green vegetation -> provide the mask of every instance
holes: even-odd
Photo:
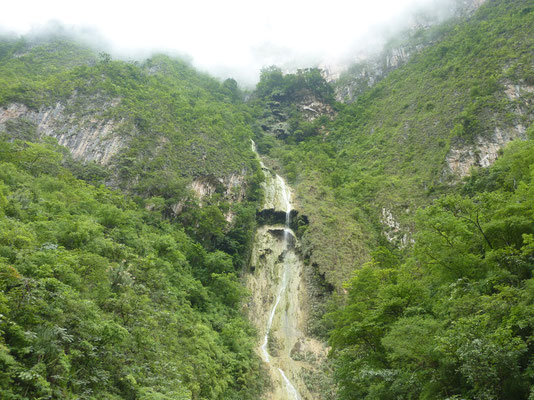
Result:
[[[53,398],[108,399],[256,399],[264,384],[260,359],[254,354],[255,332],[239,310],[247,294],[237,277],[249,256],[255,225],[256,207],[263,197],[259,185],[262,175],[249,143],[252,133],[236,82],[230,79],[222,83],[195,70],[182,61],[158,54],[143,63],[116,61],[104,53],[98,54],[66,38],[53,36],[42,40],[10,39],[0,40],[0,107],[20,103],[36,114],[56,109],[63,113],[51,134],[58,135],[74,126],[74,134],[92,124],[111,123],[123,146],[107,166],[73,159],[66,149],[43,137],[35,120],[22,117],[6,121],[0,134],[0,338],[0,397],[4,399]],[[214,186],[214,192],[202,199],[202,207],[189,185],[195,178]],[[232,176],[239,178],[241,195],[229,191],[224,180]],[[108,184],[124,192],[110,190],[101,184]]]
[[[93,119],[92,123],[109,122],[114,126],[113,134],[120,138],[124,146],[111,161],[112,181],[121,188],[144,197],[148,195],[164,198],[169,207],[187,197],[186,188],[193,178],[210,176],[215,180],[238,174],[249,180],[258,168],[248,140],[253,136],[250,126],[250,117],[241,105],[240,93],[234,81],[228,80],[222,83],[196,71],[185,62],[162,55],[156,55],[142,63],[113,60],[105,53],[97,54],[65,38],[53,37],[45,41],[30,42],[24,39],[0,41],[0,107],[19,102],[34,110],[47,110],[59,103],[64,106],[68,126],[76,126],[90,115]]]
[[[333,88],[315,67],[284,75],[278,67],[267,67],[246,105],[235,79],[220,82],[196,71],[183,61],[158,54],[143,62],[119,61],[58,36],[40,40],[0,39],[0,107],[21,105],[33,116],[54,110],[64,114],[49,135],[74,134],[92,125],[110,124],[121,146],[106,166],[75,159],[53,139],[44,137],[35,118],[15,117],[0,125],[0,397],[7,399],[257,399],[266,384],[254,347],[257,335],[240,311],[247,294],[238,278],[250,255],[263,176],[249,144],[252,137],[266,160],[296,187],[295,205],[302,219],[294,226],[309,269],[309,333],[329,340],[333,350],[324,374],[333,366],[337,389],[322,375],[304,371],[306,383],[339,399],[534,399],[534,280],[534,97],[533,88],[534,3],[522,0],[487,1],[473,16],[412,34],[406,46],[428,46],[372,87],[362,87],[354,104],[336,103]],[[496,131],[530,137],[508,146],[492,168],[476,170],[461,184],[445,161],[451,150],[474,149],[482,142],[490,143]],[[337,85],[348,85],[364,64],[352,68]],[[394,236],[384,235],[386,216],[393,218]],[[211,192],[200,199],[193,191],[194,184]],[[239,181],[230,190],[228,179]]]
[[[258,141],[258,148],[282,164],[284,174],[296,187],[302,212],[310,217],[310,225],[303,238],[306,247],[310,249],[310,261],[318,265],[331,283],[339,288],[342,281],[350,277],[351,271],[369,260],[372,249],[383,244],[381,214],[383,208],[391,211],[406,232],[414,229],[415,210],[450,190],[456,179],[451,173],[444,159],[451,149],[472,146],[477,138],[489,139],[497,128],[507,133],[519,125],[527,128],[533,119],[532,94],[525,92],[523,99],[510,100],[505,93],[507,85],[533,85],[532,49],[534,45],[534,9],[521,0],[489,1],[471,18],[458,22],[450,22],[433,30],[442,32],[435,44],[415,55],[402,67],[394,71],[351,104],[333,104],[326,98],[322,101],[336,109],[338,114],[330,120],[325,115],[310,122],[300,116],[300,124],[311,124],[313,134],[297,136],[296,124],[289,124],[288,133],[277,137],[267,130],[267,137]],[[259,93],[264,104],[269,105],[276,90],[270,88],[276,83],[284,93],[293,93],[286,88],[297,79],[288,74],[281,79],[271,72],[263,75]],[[262,109],[256,105],[256,115],[261,118]],[[294,95],[290,101],[298,103],[302,99]],[[286,114],[291,114],[290,107],[286,107]]]
[[[342,309],[329,314],[327,318],[333,329],[331,333],[332,355],[335,360],[340,399],[433,399],[437,398],[512,399],[530,399],[533,395],[534,280],[532,274],[534,267],[534,140],[511,144],[491,169],[478,172],[462,188],[463,194],[445,195],[417,214],[417,232],[413,252],[403,263],[397,251],[383,248],[375,250],[371,261],[355,272],[347,286],[349,292],[346,304]]]
[[[85,399],[256,399],[262,384],[259,359],[253,352],[255,338],[253,330],[240,312],[240,302],[246,294],[238,279],[232,255],[215,248],[217,243],[204,236],[203,246],[191,238],[178,224],[170,223],[155,206],[152,211],[103,186],[95,187],[76,179],[61,166],[62,154],[53,143],[3,142],[0,146],[0,396],[4,399],[70,398]],[[237,226],[240,236],[219,225],[235,243],[235,247],[243,246],[247,230]],[[203,226],[217,225],[206,210],[202,215]],[[236,215],[236,221],[247,220],[247,212]]]
[[[298,70],[295,74],[283,74],[280,68],[273,66],[263,69],[261,73],[260,80],[255,89],[255,94],[263,99],[267,97],[273,100],[278,100],[287,103],[293,102],[299,97],[309,94],[323,101],[332,101],[333,92],[331,86],[327,84],[322,76],[320,68],[311,68]]]
[[[303,252],[322,277],[339,289],[326,309],[330,309],[320,326],[312,320],[313,333],[329,337],[339,399],[531,399],[533,382],[532,346],[534,301],[532,286],[534,217],[533,140],[512,144],[492,168],[473,172],[472,177],[461,187],[445,161],[451,149],[471,148],[481,141],[490,141],[497,128],[502,132],[521,131],[533,123],[533,85],[534,7],[520,0],[490,1],[471,18],[441,25],[428,34],[436,41],[370,89],[364,90],[353,104],[335,104],[330,97],[311,96],[336,110],[337,115],[310,120],[302,113],[294,115],[295,105],[308,101],[291,87],[296,78],[271,69],[263,73],[254,110],[265,132],[257,141],[259,149],[281,164],[284,175],[296,186],[300,211],[309,217],[310,224],[300,231]],[[401,234],[391,241],[384,236],[384,209],[392,211]],[[520,98],[505,94],[515,85],[526,87]],[[298,120],[277,131],[285,115]],[[312,126],[308,135],[298,134],[299,124]]]

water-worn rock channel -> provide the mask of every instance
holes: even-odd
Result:
[[[304,378],[314,368],[307,360],[307,356],[316,360],[324,356],[325,350],[321,343],[306,336],[305,330],[307,313],[306,308],[308,296],[304,279],[304,265],[297,251],[298,243],[296,236],[289,226],[292,207],[291,200],[291,190],[282,178],[262,165],[266,180],[264,185],[265,195],[264,210],[282,211],[286,214],[285,223],[260,226],[257,231],[250,266],[250,270],[246,277],[247,286],[252,295],[249,305],[249,315],[260,333],[261,340],[258,346],[258,352],[268,367],[272,386],[265,398],[271,400],[305,400],[318,398],[309,391]]]

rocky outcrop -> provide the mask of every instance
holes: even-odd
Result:
[[[276,101],[270,101],[266,103],[263,117],[260,122],[263,131],[278,138],[284,140],[293,134],[289,121],[289,115],[291,110],[287,103]],[[326,116],[332,120],[337,113],[330,104],[324,101],[308,91],[304,90],[298,94],[291,100],[291,104],[295,106],[305,120],[311,122],[322,116]]]
[[[6,124],[10,121],[23,120],[32,124],[35,128],[38,135],[55,137],[60,144],[68,148],[76,160],[94,161],[101,164],[109,164],[112,158],[126,143],[126,138],[118,133],[125,120],[116,120],[104,118],[103,114],[120,103],[120,98],[109,101],[98,99],[93,100],[87,100],[89,108],[82,113],[73,112],[68,109],[76,100],[72,100],[65,104],[57,102],[54,107],[42,107],[38,110],[32,110],[22,104],[14,103],[0,109],[0,131],[6,131]]]
[[[473,167],[488,167],[496,160],[500,149],[513,140],[519,138],[524,138],[525,130],[523,125],[518,125],[510,129],[504,130],[495,127],[495,131],[490,137],[476,137],[474,145],[464,147],[452,148],[446,156],[446,161],[449,171],[457,178],[461,178],[468,175]]]
[[[304,378],[306,372],[317,374],[326,358],[327,350],[324,345],[306,334],[306,327],[308,315],[308,289],[303,280],[305,266],[295,249],[298,245],[294,236],[290,233],[290,245],[286,244],[284,238],[285,234],[283,226],[264,226],[259,228],[255,237],[249,271],[243,278],[251,295],[245,309],[256,329],[262,334],[258,346],[258,353],[263,359],[272,384],[264,398],[273,400],[318,399],[319,394],[311,391]],[[290,392],[286,378],[290,381],[290,385],[300,393],[300,398]],[[269,330],[267,345],[263,349],[264,335]]]
[[[211,176],[197,178],[192,181],[189,187],[199,200],[209,197],[216,193],[220,193],[224,199],[232,203],[243,201],[246,195],[247,182],[246,181],[246,171],[243,171],[239,174],[232,174],[226,177],[218,178]]]
[[[217,188],[217,181],[213,179],[205,178],[198,178],[193,181],[188,187],[192,190],[196,197],[200,200],[206,197],[209,197],[216,192]]]
[[[241,202],[246,198],[247,190],[246,169],[237,174],[233,174],[221,178],[217,178],[213,176],[200,177],[193,180],[188,187],[194,195],[200,206],[202,206],[205,200],[218,192],[223,199],[231,204]],[[172,206],[172,209],[175,215],[180,214],[185,206],[186,201],[182,201]],[[225,215],[226,220],[230,223],[233,219],[234,215],[230,209]]]
[[[394,216],[391,210],[384,207],[382,209],[380,221],[384,227],[383,232],[388,241],[396,244],[400,247],[405,247],[409,244],[415,242],[409,236],[405,229],[402,229],[401,225]],[[409,213],[409,210],[405,211]]]
[[[295,104],[306,120],[310,122],[321,116],[325,115],[332,119],[336,114],[335,110],[333,109],[331,105],[322,101],[315,96],[311,95],[304,95],[295,102]]]
[[[325,363],[327,352],[326,346],[306,333],[309,313],[309,291],[304,278],[305,272],[305,265],[299,254],[299,243],[297,237],[290,228],[292,219],[296,217],[291,205],[291,191],[282,178],[271,171],[260,161],[265,176],[264,189],[266,194],[261,214],[265,217],[264,223],[275,223],[271,225],[261,225],[256,232],[248,273],[244,274],[244,280],[251,295],[245,309],[250,319],[261,335],[257,350],[263,360],[272,384],[264,395],[265,399],[277,400],[320,399],[320,395],[311,383],[323,378],[321,365]],[[253,151],[256,146],[252,143]]]
[[[457,179],[468,175],[473,167],[489,167],[497,158],[500,150],[510,142],[516,139],[526,139],[526,127],[523,123],[524,120],[533,122],[532,108],[534,104],[534,86],[525,83],[519,84],[513,84],[508,82],[504,84],[504,94],[509,101],[510,111],[517,116],[515,125],[508,125],[496,126],[494,130],[490,135],[478,136],[474,139],[474,143],[467,145],[458,144],[451,147],[446,157],[447,170]]]
[[[507,98],[511,101],[515,103],[516,107],[514,111],[519,115],[523,115],[527,113],[530,107],[532,107],[534,103],[534,85],[530,85],[526,83],[518,84],[516,83],[506,82],[504,92]]]
[[[258,211],[256,216],[256,220],[259,226],[268,225],[278,225],[286,223],[286,213],[283,211],[277,211],[273,209],[263,209]],[[309,224],[309,218],[305,215],[300,215],[297,210],[291,210],[290,215],[290,228],[295,232],[297,232],[298,228]]]
[[[37,110],[33,110],[22,104],[14,103],[0,109],[0,132],[4,132],[13,139],[21,139],[28,140],[48,136],[56,138],[59,144],[68,148],[75,159],[83,161],[93,161],[103,165],[110,165],[115,155],[128,144],[128,138],[136,133],[133,124],[127,122],[124,118],[119,120],[108,117],[109,112],[120,104],[120,99],[86,98],[75,97],[64,103],[57,102],[53,107],[42,107]],[[203,198],[209,197],[215,193],[220,193],[225,200],[231,203],[243,201],[246,196],[246,170],[220,178],[209,176],[196,178],[190,183],[189,187],[201,204]],[[17,131],[14,127],[21,126],[34,132],[36,137],[29,138]],[[172,206],[173,212],[179,215],[185,205],[185,200]],[[226,217],[229,221],[234,217],[229,211]],[[160,141],[164,144],[167,139],[161,136]]]
[[[420,52],[435,42],[431,40],[421,43],[410,43],[409,39],[405,45],[386,49],[377,55],[362,55],[360,60],[354,64],[343,73],[339,75],[340,78],[335,85],[335,96],[337,101],[349,103],[353,102],[363,93],[380,81],[386,77],[389,73],[405,64],[412,56]]]

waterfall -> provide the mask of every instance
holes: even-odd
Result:
[[[274,180],[270,171],[266,168],[264,164],[260,161],[263,170],[267,181],[265,189],[266,193],[266,198],[264,208],[280,209],[281,211],[285,211],[285,224],[283,228],[283,238],[281,258],[282,258],[282,269],[281,278],[272,307],[269,314],[261,347],[261,353],[263,358],[266,363],[271,364],[271,356],[268,349],[269,338],[275,317],[277,312],[282,314],[283,318],[288,319],[287,310],[279,310],[279,306],[283,297],[289,289],[287,285],[295,272],[291,270],[292,264],[286,259],[290,249],[290,236],[293,234],[290,228],[290,220],[292,207],[291,202],[291,193],[290,189],[281,176],[276,174]],[[287,396],[283,397],[292,400],[300,400],[301,396],[294,385],[291,381],[282,367],[277,365],[275,367],[283,381]],[[252,141],[252,149],[256,152],[255,144]]]
[[[279,371],[281,375],[285,382],[288,393],[293,399],[300,400],[300,396],[296,389],[287,377],[282,369],[278,368]]]
[[[281,299],[287,289],[289,266],[286,261],[286,255],[289,248],[289,236],[291,235],[290,224],[291,205],[290,198],[290,190],[281,176],[276,175],[276,179],[282,198],[284,204],[285,202],[285,211],[286,215],[285,220],[285,224],[283,232],[283,242],[284,251],[283,256],[284,260],[282,278],[281,284],[269,317],[263,343],[261,348],[266,362],[270,364],[270,356],[267,348],[269,335],[271,330],[274,317]],[[292,400],[300,400],[300,396],[298,392],[286,375],[282,368],[278,368],[279,371],[284,381],[288,394]]]

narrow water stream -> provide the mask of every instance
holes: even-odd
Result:
[[[298,293],[301,283],[302,266],[293,247],[296,239],[290,228],[290,220],[292,207],[290,189],[281,176],[272,173],[260,160],[266,179],[264,209],[285,212],[285,225],[263,226],[257,232],[252,264],[262,266],[261,270],[256,270],[254,276],[249,277],[249,287],[254,293],[252,316],[263,335],[263,340],[259,349],[262,357],[269,367],[271,378],[275,387],[268,398],[275,400],[302,400],[298,388],[303,384],[297,385],[294,379],[298,379],[298,367],[291,357],[291,351],[299,339],[303,335],[301,331],[302,317],[300,310],[300,298]],[[253,142],[253,150],[256,150]]]
[[[282,198],[285,204],[285,213],[286,211],[285,226],[283,232],[283,241],[284,251],[282,255],[283,259],[283,264],[282,281],[274,304],[271,311],[266,329],[262,346],[262,351],[266,362],[270,364],[270,359],[268,349],[268,342],[273,320],[276,313],[282,297],[285,293],[287,289],[288,276],[291,265],[286,262],[286,256],[289,249],[289,235],[291,235],[290,228],[290,218],[291,212],[290,191],[284,180],[278,175],[276,175],[276,180],[280,188],[281,188]],[[300,400],[300,396],[298,392],[286,375],[283,369],[279,368],[278,369],[284,381],[289,397],[294,400]]]

